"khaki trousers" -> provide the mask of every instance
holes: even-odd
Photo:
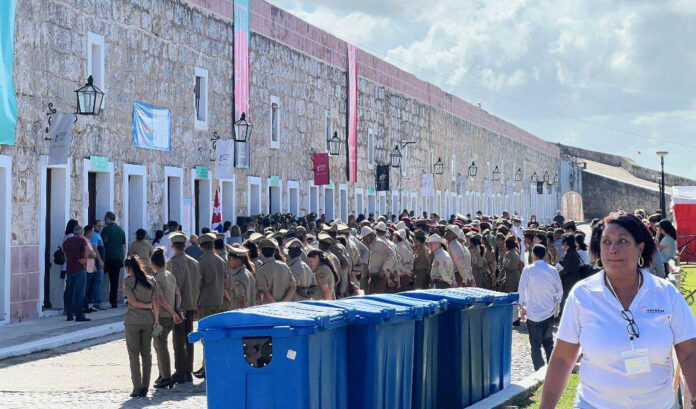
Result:
[[[193,372],[194,349],[194,345],[188,342],[187,335],[193,331],[193,318],[196,311],[190,310],[185,312],[185,320],[180,324],[174,325],[173,330],[173,342],[175,361],[175,376],[183,376]]]
[[[170,357],[168,347],[168,337],[174,326],[172,317],[160,317],[159,322],[163,329],[163,331],[158,336],[153,339],[154,348],[156,352],[159,371],[159,375],[161,379],[171,379],[171,372]]]
[[[132,382],[134,389],[149,388],[152,362],[151,349],[153,324],[127,324],[125,327],[125,337],[129,358]],[[142,373],[141,370],[141,357],[142,359]]]

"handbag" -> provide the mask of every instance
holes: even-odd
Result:
[[[53,253],[53,261],[54,265],[61,265],[65,264],[65,256],[62,247],[59,245],[57,250]]]

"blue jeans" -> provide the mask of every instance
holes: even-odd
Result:
[[[79,319],[84,318],[84,313],[83,304],[86,288],[87,274],[86,270],[81,270],[71,274],[67,274],[64,295],[64,305],[68,317],[75,316]]]
[[[100,290],[103,274],[103,270],[98,270],[92,273],[87,273],[86,286],[85,298],[83,304],[85,309],[89,308],[89,304],[93,302],[96,304],[100,304]]]

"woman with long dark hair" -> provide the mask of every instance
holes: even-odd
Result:
[[[561,239],[565,254],[559,263],[563,268],[559,271],[563,287],[563,300],[566,299],[572,287],[581,279],[580,272],[580,266],[584,263],[576,250],[576,239],[573,233],[564,233]]]
[[[674,260],[677,252],[677,233],[672,223],[668,220],[661,220],[658,225],[658,229],[661,238],[657,246],[662,255],[665,266],[666,272],[669,272],[668,265],[670,260]]]
[[[142,263],[137,255],[131,255],[125,260],[125,265],[128,276],[123,283],[123,292],[128,301],[128,307],[124,321],[126,345],[128,351],[133,389],[130,397],[146,397],[149,384],[152,364],[151,349],[153,330],[159,326],[159,305],[155,300],[156,295],[160,291],[157,282],[146,274]]]
[[[227,289],[230,299],[224,299],[224,310],[231,310],[253,306],[261,301],[257,299],[256,280],[254,277],[255,271],[255,267],[249,258],[249,249],[237,244],[228,247],[227,260],[227,264],[230,270],[229,274],[230,278],[226,281]]]
[[[335,284],[339,276],[332,263],[324,252],[324,251],[316,249],[317,250],[311,250],[307,255],[308,263],[314,274],[317,285],[322,292],[315,292],[315,298],[318,299],[331,300],[335,299]]]

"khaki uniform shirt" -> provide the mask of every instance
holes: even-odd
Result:
[[[322,285],[326,285],[331,295],[331,299],[335,299],[335,281],[334,274],[328,266],[323,264],[320,264],[315,271],[314,275],[318,288],[314,295],[314,299],[319,300],[324,300],[324,295],[321,289]]]
[[[411,274],[413,270],[413,266],[414,258],[412,249],[408,242],[404,240],[396,244],[397,252],[400,264],[399,273],[402,275]]]
[[[199,288],[200,270],[198,261],[183,252],[175,255],[167,261],[166,268],[175,278],[180,292],[181,300],[180,309],[183,311],[191,311],[196,310],[199,296]]]
[[[364,244],[356,237],[352,236],[350,236],[350,240],[354,243],[357,248],[358,249],[361,262],[362,265],[367,265],[369,260],[369,248]]]
[[[519,256],[515,251],[510,251],[503,257],[501,270],[505,275],[505,282],[502,288],[498,290],[508,293],[517,292],[518,287],[521,276],[523,265]]]
[[[279,301],[283,299],[290,290],[296,283],[294,278],[288,266],[284,263],[278,261],[273,258],[267,258],[257,271],[257,287],[258,291],[267,290],[275,300]]]
[[[377,274],[383,271],[385,278],[397,269],[397,258],[396,253],[388,243],[376,236],[369,248],[368,265],[368,270],[369,274]]]
[[[232,300],[228,308],[232,310],[252,306],[255,304],[256,290],[256,282],[252,274],[243,265],[234,270],[230,270],[230,296]],[[240,299],[244,301],[246,305],[240,304]]]
[[[150,259],[154,251],[153,247],[148,241],[144,240],[135,240],[130,246],[128,252],[128,256],[137,255],[148,273],[152,275],[151,263]]]
[[[434,254],[431,270],[431,280],[442,280],[452,286],[456,283],[454,272],[455,268],[451,257],[443,248],[439,248]]]
[[[227,263],[213,251],[205,251],[200,258],[199,263],[201,275],[201,288],[198,303],[198,307],[223,307],[223,302],[224,284],[228,271]]]
[[[310,267],[303,261],[301,256],[297,257],[292,259],[288,262],[288,266],[296,282],[297,292],[293,300],[294,301],[300,301],[310,299],[310,297],[303,296],[299,293],[316,284],[314,275]]]
[[[336,256],[339,261],[340,265],[339,269],[336,271],[340,273],[341,279],[339,283],[339,291],[341,295],[346,295],[348,287],[350,280],[350,271],[352,271],[352,262],[348,255],[346,248],[341,244],[336,241],[329,250],[331,252]]]
[[[448,247],[449,253],[461,279],[465,283],[473,279],[471,263],[471,255],[468,249],[462,245],[457,239],[450,241]]]
[[[154,275],[155,280],[157,281],[158,285],[161,290],[163,297],[172,310],[176,309],[175,302],[176,287],[177,285],[176,278],[168,271],[164,270],[159,272]],[[171,318],[171,315],[164,308],[160,308],[160,317],[167,317]]]
[[[136,285],[136,281],[134,276],[128,276],[123,283],[123,295],[134,299],[142,303],[152,303],[155,294],[159,294],[160,290],[156,280],[150,278],[149,281],[152,287],[153,288],[148,288],[140,284]],[[124,324],[129,325],[134,324],[138,325],[149,324],[154,324],[154,314],[152,309],[142,309],[129,305],[125,315]]]
[[[413,269],[417,271],[426,271],[430,270],[431,266],[430,254],[429,250],[425,245],[421,245],[420,248],[415,251],[415,257],[413,263]]]

